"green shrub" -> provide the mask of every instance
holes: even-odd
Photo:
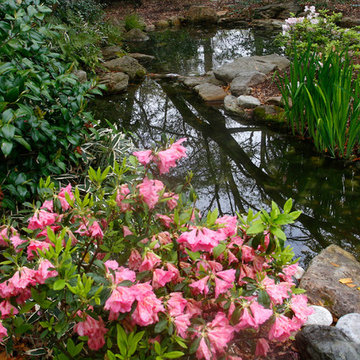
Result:
[[[294,58],[290,68],[290,76],[279,77],[279,87],[285,102],[286,117],[294,133],[298,133],[312,138],[318,150],[328,152],[331,156],[346,158],[350,157],[358,147],[360,135],[360,93],[359,76],[356,76],[347,51],[343,52],[331,51],[327,57],[311,52],[311,44],[304,55],[300,55],[295,52]]]
[[[80,148],[88,129],[83,125],[93,123],[93,116],[85,111],[87,100],[91,93],[99,93],[94,83],[80,84],[71,73],[71,65],[63,62],[59,53],[50,50],[48,41],[57,34],[50,25],[44,25],[44,18],[52,9],[40,4],[40,0],[25,0],[21,2],[10,0],[0,4],[0,44],[0,109],[1,113],[0,128],[0,184],[5,194],[2,206],[14,208],[14,202],[9,198],[13,197],[18,200],[23,200],[36,192],[36,185],[39,177],[51,174],[59,174],[68,169],[71,164],[76,166],[81,158]]]
[[[92,22],[97,21],[101,19],[103,15],[103,11],[102,10],[104,6],[95,0],[58,0],[55,12],[55,16],[59,17],[63,22],[67,23],[69,14],[74,14],[77,16],[79,16],[86,21]]]
[[[145,26],[145,24],[141,18],[135,13],[134,14],[130,14],[126,16],[124,20],[125,24],[125,29],[128,31],[132,29],[137,28],[141,30],[144,30]]]

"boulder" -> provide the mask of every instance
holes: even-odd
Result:
[[[113,45],[115,46],[110,46],[106,47],[101,50],[102,52],[103,57],[106,61],[114,59],[124,54],[124,50],[119,46]]]
[[[346,28],[350,28],[358,26],[360,26],[360,18],[350,17],[342,17],[338,24],[341,27]]]
[[[130,53],[127,55],[133,58],[138,61],[138,62],[142,64],[146,64],[149,63],[155,59],[155,57],[154,56],[140,53]]]
[[[244,110],[238,105],[236,96],[228,95],[224,98],[224,106],[225,110],[237,115],[243,116],[246,114]]]
[[[107,68],[107,69],[113,72],[122,72],[128,74],[131,80],[137,77],[144,77],[146,73],[146,69],[136,60],[133,58],[129,56],[122,56],[124,57],[114,59],[106,62],[102,64]]]
[[[72,73],[77,77],[80,83],[83,83],[87,81],[87,73],[85,71],[81,70],[74,70]]]
[[[307,270],[300,282],[300,287],[306,290],[308,298],[310,303],[315,304],[323,303],[335,316],[339,318],[348,313],[360,312],[360,292],[357,288],[360,283],[360,264],[353,255],[336,245],[331,245],[325,249],[311,261]],[[339,281],[342,279],[350,279],[355,286],[351,287]]]
[[[120,72],[110,72],[112,73],[107,73],[103,74],[100,78],[100,84],[102,84],[106,85],[106,92],[109,94],[115,94],[123,92],[127,88],[129,79],[129,76],[124,73]]]
[[[251,22],[251,26],[254,28],[264,30],[272,31],[277,30],[281,30],[284,23],[282,20],[272,19],[256,19]]]
[[[296,344],[299,350],[300,355],[302,360],[351,360],[360,359],[360,345],[353,342],[339,329],[330,326],[312,325],[304,327],[301,331],[296,334]]]
[[[349,313],[349,314],[342,316],[338,321],[335,327],[341,330],[353,341],[359,344],[360,344],[360,313]]]
[[[282,96],[274,96],[276,97],[271,97],[267,99],[265,103],[269,105],[274,105],[282,107],[284,106],[284,102]]]
[[[255,9],[254,10],[254,19],[286,19],[292,16],[290,13],[294,13],[296,15],[302,11],[302,8],[294,1],[289,2],[284,2],[271,4]]]
[[[168,19],[170,25],[176,27],[180,27],[182,22],[184,19],[182,17],[178,16],[173,16],[169,18],[169,21]]]
[[[169,21],[167,20],[159,20],[154,23],[154,24],[157,29],[164,29],[169,27],[170,25]]]
[[[252,96],[251,96],[242,95],[238,97],[237,100],[238,105],[242,108],[254,108],[261,105],[260,100]]]
[[[285,121],[285,114],[284,109],[281,108],[273,105],[263,105],[256,107],[253,112],[253,120],[261,122],[269,122],[284,123]]]
[[[211,72],[207,74],[202,76],[189,76],[183,77],[179,80],[186,86],[190,88],[193,88],[198,85],[202,84],[207,83],[219,86],[225,85],[225,83],[215,78],[214,74]]]
[[[185,16],[186,21],[196,24],[207,23],[211,24],[209,23],[215,24],[218,20],[218,16],[215,9],[212,8],[207,6],[191,6],[189,10],[187,12]]]
[[[230,63],[225,64],[214,70],[214,74],[217,79],[230,83],[234,79],[238,76],[245,73],[257,72],[262,73],[265,75],[276,69],[284,70],[290,64],[289,60],[285,57],[274,54],[270,54],[272,55],[245,57],[239,58],[234,61]]]
[[[313,314],[309,315],[305,325],[323,325],[330,326],[333,322],[333,318],[329,310],[321,306],[314,305],[310,305],[310,307],[314,310]]]
[[[124,34],[124,40],[130,42],[141,42],[149,40],[149,36],[141,30],[137,28],[134,28]]]
[[[266,77],[266,75],[258,71],[251,71],[251,72],[244,73],[246,72],[240,73],[238,74],[236,78],[233,79],[230,85],[230,90],[233,95],[238,96],[245,94],[247,94],[250,86],[253,86],[261,83],[265,81]]]
[[[222,87],[209,83],[204,83],[198,85],[194,87],[195,90],[204,101],[209,102],[223,101],[223,100],[227,94],[226,93]]]

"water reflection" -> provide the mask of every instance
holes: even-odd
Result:
[[[241,122],[225,114],[223,110],[207,106],[195,96],[170,83],[164,82],[157,82],[147,79],[139,88],[135,88],[123,96],[115,96],[97,101],[96,110],[102,117],[119,124],[136,135],[138,148],[147,148],[160,138],[162,132],[176,138],[187,137],[188,156],[174,172],[170,181],[181,181],[190,168],[195,174],[193,183],[202,201],[198,204],[203,210],[218,207],[221,214],[247,211],[249,207],[256,209],[263,207],[268,208],[272,199],[282,206],[288,197],[292,197],[296,208],[304,212],[297,223],[287,229],[287,235],[298,256],[305,262],[327,245],[336,243],[356,254],[359,249],[360,231],[357,224],[360,218],[359,199],[360,175],[351,169],[344,169],[340,163],[314,156],[311,147],[284,134],[280,134],[258,124]]]

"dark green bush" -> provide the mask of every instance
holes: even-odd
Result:
[[[49,41],[57,33],[49,24],[45,25],[44,21],[45,15],[51,12],[50,8],[41,4],[39,0],[25,0],[19,1],[9,0],[0,4],[0,43],[0,109],[1,113],[0,126],[0,185],[5,196],[1,206],[14,208],[13,198],[22,201],[36,192],[36,186],[39,177],[54,174],[59,174],[69,169],[70,165],[76,166],[81,158],[80,146],[84,140],[84,136],[87,132],[85,125],[93,122],[93,116],[85,110],[88,96],[99,92],[92,83],[80,84],[71,73],[71,65],[63,62],[59,53],[50,50]]]

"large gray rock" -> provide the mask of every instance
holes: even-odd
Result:
[[[218,16],[216,10],[210,7],[204,6],[191,6],[190,8],[185,15],[185,20],[192,23],[196,24],[205,23],[217,23],[218,19]]]
[[[359,344],[360,344],[360,313],[349,313],[349,314],[342,316],[338,321],[336,325],[337,328],[341,330],[353,341]]]
[[[104,60],[108,61],[119,57],[119,56],[124,54],[124,50],[119,46],[113,45],[114,46],[109,46],[102,49],[102,53]]]
[[[237,98],[237,102],[240,107],[251,109],[249,108],[254,108],[261,105],[260,100],[252,96],[251,96],[242,95]]]
[[[223,88],[219,86],[217,86],[213,84],[208,83],[205,83],[195,86],[195,90],[204,101],[209,102],[213,102],[222,101],[225,97],[227,95]]]
[[[124,40],[128,41],[129,42],[141,42],[149,40],[149,36],[147,35],[141,30],[137,28],[134,28],[124,34]]]
[[[219,86],[225,85],[225,83],[220,80],[216,79],[213,73],[211,72],[207,74],[202,76],[191,76],[181,77],[180,81],[186,86],[190,88],[193,88],[198,85],[202,84],[207,83]]]
[[[264,30],[273,31],[282,29],[282,25],[284,24],[284,21],[276,19],[256,19],[251,22],[251,26],[254,28]]]
[[[154,56],[140,53],[130,53],[127,55],[133,58],[138,61],[138,62],[142,64],[146,64],[152,62],[155,58]]]
[[[329,310],[321,306],[314,305],[310,305],[310,307],[314,310],[313,314],[309,315],[305,325],[323,325],[330,326],[333,322],[333,318]]]
[[[124,57],[114,59],[106,62],[102,64],[106,67],[106,68],[113,72],[122,72],[128,74],[131,80],[137,77],[141,77],[145,76],[146,72],[146,70],[138,61],[133,58],[129,56],[122,56]]]
[[[225,110],[232,113],[238,115],[243,116],[245,115],[245,111],[238,105],[237,99],[236,97],[231,95],[227,95],[224,99],[224,106]]]
[[[100,78],[100,84],[102,84],[106,85],[106,92],[109,94],[115,94],[120,93],[126,90],[127,86],[128,86],[129,76],[121,72],[110,72],[112,73],[107,73],[103,74]]]
[[[253,71],[249,72],[239,73],[236,78],[233,79],[230,85],[230,90],[233,95],[238,96],[245,94],[248,92],[250,86],[254,86],[261,83],[265,81],[266,77],[266,75],[258,71]]]
[[[290,13],[294,13],[296,15],[301,12],[302,8],[294,1],[288,2],[282,2],[271,4],[255,9],[254,10],[254,19],[286,19],[290,17]]]
[[[353,342],[340,330],[334,327],[315,325],[310,325],[304,327],[301,331],[296,334],[296,343],[302,360],[353,360],[360,359],[360,345]]]
[[[340,282],[340,280],[350,278],[354,284],[360,284],[360,264],[353,255],[336,245],[331,245],[325,249],[310,262],[309,266],[300,283],[300,287],[306,290],[309,302],[313,304],[324,303],[331,312],[338,318],[348,313],[355,312],[360,312],[360,292],[357,288],[357,286],[349,287],[345,284]]]
[[[238,76],[245,73],[258,72],[265,74],[265,75],[276,69],[284,70],[290,63],[288,59],[284,57],[274,54],[263,56],[244,57],[237,59],[231,63],[225,64],[214,70],[215,77],[221,80],[229,83]]]

